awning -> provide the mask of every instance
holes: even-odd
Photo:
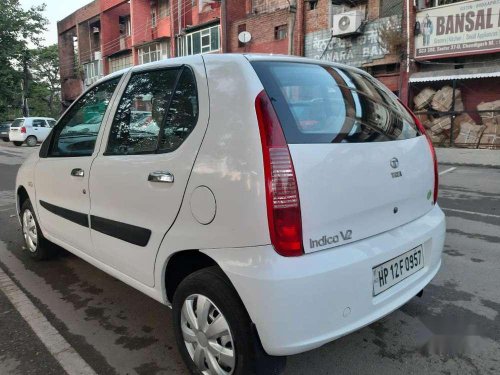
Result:
[[[438,70],[434,71],[420,72],[412,74],[409,80],[410,83],[441,81],[447,81],[457,79],[459,80],[483,78],[500,77],[500,65],[494,65],[496,66],[480,67],[470,68],[454,69]]]

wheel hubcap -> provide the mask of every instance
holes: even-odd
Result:
[[[218,374],[232,374],[235,367],[235,351],[232,336],[227,321],[215,304],[208,298],[199,294],[195,294],[189,296],[183,303],[181,314],[181,326],[184,342],[191,358],[197,367],[202,373],[207,375]]]
[[[38,244],[36,224],[33,215],[29,209],[26,209],[23,213],[22,220],[22,224],[23,234],[25,241],[27,247],[30,252],[35,252],[37,249],[37,242]]]

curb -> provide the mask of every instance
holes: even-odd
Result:
[[[443,162],[439,162],[438,160],[438,165],[447,166],[467,167],[485,168],[490,169],[500,169],[500,165],[483,164],[465,163],[461,163]]]

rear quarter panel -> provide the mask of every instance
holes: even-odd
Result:
[[[164,270],[169,257],[174,253],[182,250],[195,249],[256,246],[270,243],[266,208],[263,163],[260,137],[255,110],[255,98],[263,88],[252,67],[245,57],[239,56],[204,55],[209,89],[210,105],[210,118],[206,133],[192,171],[179,214],[174,224],[163,240],[156,263],[156,285],[164,285]],[[206,186],[213,192],[216,202],[216,214],[214,220],[206,225],[198,224],[191,211],[191,197],[197,186]]]

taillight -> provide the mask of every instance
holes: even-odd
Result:
[[[264,90],[256,98],[255,104],[261,139],[263,153],[266,191],[266,198],[269,228],[271,241],[276,251],[282,256],[299,256],[303,254],[301,211],[296,178],[292,160],[280,123],[270,100]]]
[[[430,149],[431,155],[433,160],[434,172],[434,183],[433,200],[434,205],[437,203],[438,193],[439,179],[438,166],[436,154],[435,150],[433,146],[432,141],[425,128],[416,116],[405,104],[400,101],[400,102],[406,109],[412,117],[418,129],[426,138],[428,142]]]
[[[26,127],[24,126],[22,126],[20,130],[22,134],[23,133],[26,133]]]

